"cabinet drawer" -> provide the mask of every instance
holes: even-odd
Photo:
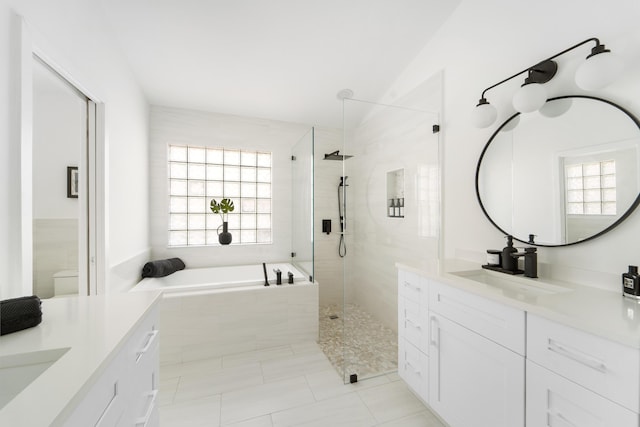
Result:
[[[122,378],[121,371],[126,370],[125,363],[125,359],[123,354],[119,354],[88,392],[68,419],[66,420],[64,425],[69,427],[84,426],[101,426],[103,427],[115,425],[125,412],[127,402],[126,391],[131,385],[128,378]]]
[[[398,275],[398,295],[403,297],[410,301],[415,302],[426,307],[428,306],[428,284],[427,280],[419,275],[403,270],[399,270]]]
[[[428,357],[416,347],[400,337],[398,351],[398,373],[400,377],[404,379],[409,386],[424,402],[428,402]]]
[[[420,307],[416,302],[409,301],[402,297],[398,298],[398,317],[399,321],[398,328],[398,335],[402,337],[426,354],[428,354],[428,312],[426,307]]]
[[[565,427],[569,426],[592,427],[638,427],[638,415],[633,412],[546,369],[528,360],[526,365],[527,375],[526,394],[527,398],[526,411],[526,427]]]
[[[515,352],[521,355],[525,355],[525,313],[521,310],[505,306],[472,294],[435,282],[431,282],[429,288],[429,309]]]
[[[638,387],[638,378],[640,378],[640,359],[638,350],[544,319],[534,315],[529,315],[527,321],[527,356],[530,360],[635,412],[640,412],[640,395]]]

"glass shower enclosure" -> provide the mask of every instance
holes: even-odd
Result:
[[[345,383],[397,371],[398,314],[396,262],[420,263],[437,258],[439,253],[440,193],[439,142],[437,130],[438,114],[420,109],[380,104],[350,99],[343,99],[343,122],[341,176],[333,178],[338,200],[338,212],[343,228],[336,239],[336,253],[342,264],[342,290],[341,313],[333,313],[341,317],[342,359],[341,373]]]
[[[300,272],[305,274],[311,282],[314,277],[314,169],[314,128],[312,128],[292,147],[291,159],[292,186],[291,190],[292,198],[292,243],[291,262]]]

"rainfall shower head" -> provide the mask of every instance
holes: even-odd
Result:
[[[339,150],[334,151],[334,152],[327,154],[324,155],[324,160],[337,160],[341,161],[352,157],[354,156],[348,155],[343,155],[339,154]]]

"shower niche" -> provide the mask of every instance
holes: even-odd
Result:
[[[386,211],[386,216],[392,218],[404,218],[405,213],[404,212],[404,169],[399,169],[397,170],[389,171],[386,178],[387,186],[387,195],[386,200],[387,204]]]

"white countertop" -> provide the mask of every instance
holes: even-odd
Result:
[[[539,281],[567,288],[566,292],[526,297],[469,279],[450,274],[454,272],[476,270],[482,269],[480,264],[461,260],[448,260],[422,265],[414,265],[400,262],[396,263],[397,267],[463,290],[528,312],[602,337],[635,348],[640,348],[640,302],[622,296],[622,292],[614,292],[587,286],[582,286],[572,283],[543,279],[524,278],[520,275],[519,280]],[[506,280],[511,276],[504,274]]]
[[[0,411],[0,426],[24,427],[56,426],[62,424],[109,363],[145,314],[159,302],[160,293],[152,292],[134,293],[87,297],[52,298],[42,301],[43,318],[41,325],[0,337],[0,357],[16,354],[62,348],[70,348],[65,354],[38,377]]]

